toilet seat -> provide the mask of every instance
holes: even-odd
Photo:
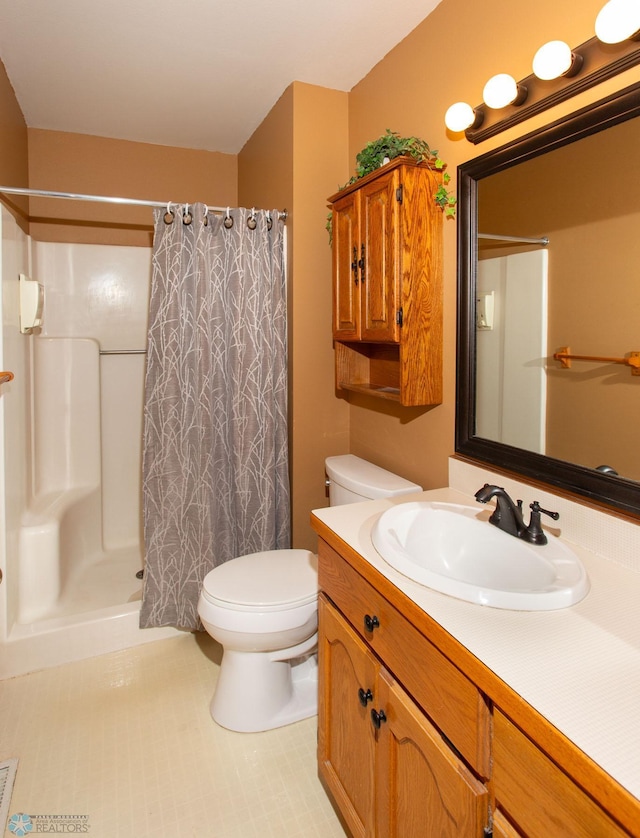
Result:
[[[317,557],[309,551],[298,549],[281,549],[254,553],[240,556],[213,569],[204,578],[201,594],[206,601],[218,607],[236,611],[271,612],[300,608],[316,602],[318,594]]]

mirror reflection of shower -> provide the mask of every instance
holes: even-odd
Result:
[[[546,441],[546,346],[548,254],[546,250],[529,251],[479,260],[476,301],[477,390],[476,413],[476,432],[478,436],[544,454]]]

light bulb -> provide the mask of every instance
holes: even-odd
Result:
[[[483,99],[486,105],[491,108],[496,109],[502,108],[514,102],[518,97],[518,87],[514,78],[507,74],[502,73],[494,76],[486,83],[483,92]]]
[[[595,31],[599,40],[605,43],[613,44],[618,43],[630,38],[640,30],[640,3],[636,0],[610,0],[602,8],[597,16],[595,24]]]
[[[533,71],[536,76],[543,80],[549,80],[557,78],[565,74],[572,69],[573,57],[570,47],[563,41],[555,40],[547,43],[540,47],[536,53],[533,60]]]
[[[457,102],[449,107],[445,115],[445,123],[447,128],[453,132],[460,132],[464,131],[474,123],[475,119],[475,114],[473,108],[465,102]]]

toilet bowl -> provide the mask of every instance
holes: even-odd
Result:
[[[213,719],[223,727],[240,732],[256,732],[283,726],[317,714],[317,600],[318,592],[317,557],[308,550],[283,549],[253,553],[233,559],[213,569],[205,576],[198,603],[198,612],[205,630],[223,646],[223,656],[210,710]],[[352,455],[345,455],[326,459],[331,505],[422,491],[421,487]]]
[[[248,732],[270,729],[303,719],[317,712],[316,693],[317,689],[316,662],[310,657],[317,645],[317,557],[309,551],[292,549],[260,552],[239,557],[214,569],[205,577],[197,610],[206,631],[223,646],[223,658],[210,710],[215,721],[232,730]]]

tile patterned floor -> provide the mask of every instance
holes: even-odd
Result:
[[[316,718],[260,734],[237,734],[216,726],[208,710],[220,658],[220,648],[206,635],[186,635],[22,676],[0,682],[0,760],[18,756],[19,764],[9,812],[41,816],[44,825],[53,816],[84,815],[90,838],[276,838],[344,838],[344,832],[316,776]]]

